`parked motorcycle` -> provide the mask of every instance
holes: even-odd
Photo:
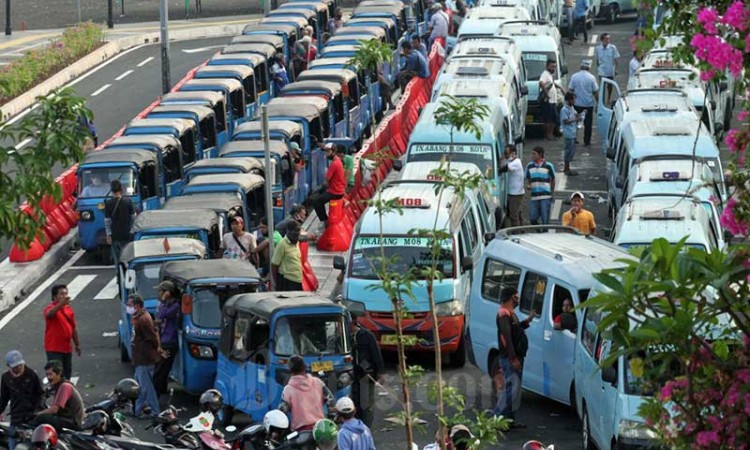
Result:
[[[131,378],[126,378],[119,381],[113,391],[108,394],[107,398],[94,405],[88,407],[85,411],[87,414],[82,429],[88,430],[97,435],[104,435],[134,437],[135,433],[131,425],[126,422],[121,410],[131,410],[133,402],[138,398],[140,388],[137,382]],[[106,421],[103,419],[106,415]]]
[[[230,446],[224,439],[224,434],[220,431],[214,429],[215,419],[213,413],[209,411],[204,411],[194,417],[185,425],[181,425],[179,421],[179,414],[183,410],[170,405],[159,414],[148,428],[154,428],[155,432],[161,435],[166,443],[178,447],[193,449],[220,450],[230,450]],[[236,431],[236,427],[230,425],[225,431],[232,433]]]
[[[262,424],[258,424],[252,425],[242,430],[231,442],[233,450],[270,450],[275,449],[285,442],[290,430],[289,429],[290,424],[287,416],[281,411],[277,409],[269,411],[265,415]]]

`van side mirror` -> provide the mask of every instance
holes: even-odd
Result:
[[[464,256],[461,261],[461,267],[462,271],[467,271],[473,269],[473,258],[470,256]]]
[[[714,125],[715,131],[717,134],[723,132],[724,130],[724,126],[723,122],[716,122]]]
[[[725,80],[719,82],[719,90],[723,91],[728,89],[728,82]]]
[[[610,384],[614,386],[617,384],[617,368],[613,365],[601,369],[602,381]]]
[[[395,159],[394,161],[393,159],[393,169],[400,172],[403,168],[403,161],[399,159]]]
[[[526,85],[522,85],[520,89],[521,95],[524,96],[528,95],[528,93],[529,91],[527,86]]]
[[[136,274],[135,270],[131,269],[128,269],[125,274],[124,287],[127,289],[134,289],[136,286]]]
[[[333,261],[333,268],[339,270],[345,270],[346,268],[346,264],[344,258],[341,256],[334,256]]]
[[[615,183],[615,187],[619,189],[622,189],[624,185],[624,178],[620,176],[621,177],[617,177]]]
[[[606,153],[606,157],[611,160],[614,160],[615,158],[616,153],[616,149],[613,147],[608,147]]]

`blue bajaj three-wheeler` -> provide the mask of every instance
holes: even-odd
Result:
[[[191,210],[161,210],[147,211],[138,215],[131,229],[134,241],[149,239],[160,239],[176,237],[194,239],[204,244],[211,255],[215,254],[219,249],[222,236],[221,231],[223,227],[222,221],[215,211],[207,209],[195,209]]]
[[[130,316],[126,310],[127,299],[130,294],[137,293],[143,297],[145,306],[149,313],[155,314],[158,303],[156,286],[159,282],[160,268],[163,262],[205,259],[208,256],[205,246],[199,240],[183,238],[169,238],[165,240],[156,240],[152,239],[132,242],[123,247],[117,266],[118,289],[120,301],[119,338],[119,344],[121,352],[121,361],[126,362],[131,360],[132,325]]]
[[[218,259],[212,260],[178,261],[163,263],[159,279],[172,281],[182,294],[181,301],[182,323],[178,333],[179,347],[171,374],[174,379],[189,393],[199,393],[213,386],[216,375],[217,349],[219,342],[222,308],[229,298],[235,295],[257,291],[261,282],[260,276],[254,266],[249,262],[240,260]]]
[[[159,160],[155,153],[147,150],[127,149],[129,150],[106,150],[89,153],[78,169],[77,175],[79,182],[76,205],[80,218],[78,229],[80,243],[82,248],[89,251],[102,249],[106,242],[104,204],[112,195],[110,188],[111,181],[119,180],[123,188],[123,195],[130,198],[135,208],[140,211],[159,208],[161,203],[161,174]]]
[[[266,412],[279,407],[282,391],[291,376],[287,366],[290,357],[296,354],[304,356],[308,372],[320,378],[334,395],[338,398],[348,395],[353,379],[353,362],[349,314],[344,307],[314,293],[306,292],[266,293],[242,294],[231,298],[224,306],[222,313],[217,375],[215,386],[222,394],[225,406],[225,420],[231,420],[233,413],[238,412],[249,415],[253,421],[261,421]]]

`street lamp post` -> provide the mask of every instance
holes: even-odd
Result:
[[[11,21],[11,0],[6,0],[6,22],[5,33],[6,35],[10,35],[12,34]]]
[[[171,87],[170,76],[170,55],[169,48],[168,25],[168,5],[167,0],[160,0],[160,28],[161,52],[162,74],[162,89],[164,94],[168,93]]]
[[[114,24],[113,23],[113,0],[108,0],[108,8],[107,25],[109,29],[112,29]]]

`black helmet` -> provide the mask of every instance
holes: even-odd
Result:
[[[90,431],[96,435],[100,434],[104,434],[107,430],[109,422],[108,415],[103,411],[93,411],[85,417],[81,426],[81,429],[85,431]]]
[[[201,411],[205,412],[209,411],[215,414],[222,408],[223,404],[223,399],[222,395],[218,390],[214,389],[210,389],[201,394],[199,401],[201,407]]]
[[[114,390],[115,395],[117,396],[119,400],[135,400],[138,398],[140,389],[139,385],[137,381],[131,378],[126,378],[119,381],[116,386]]]

